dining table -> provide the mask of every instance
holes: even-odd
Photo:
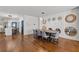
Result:
[[[58,32],[55,30],[40,30],[38,31],[45,32],[49,37],[50,39],[52,35],[53,36]]]
[[[53,34],[58,32],[55,30],[40,30],[41,32],[52,33]]]

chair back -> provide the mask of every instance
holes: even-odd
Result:
[[[58,39],[59,38],[59,34],[60,34],[58,30],[56,33],[52,33],[51,36],[53,38]]]
[[[51,28],[47,28],[52,31],[54,29]]]
[[[54,37],[56,36],[56,33],[52,33],[51,36]]]
[[[33,30],[33,34],[36,35],[37,34],[37,30]]]
[[[56,31],[60,33],[61,33],[61,30],[58,28],[56,28]]]
[[[43,31],[42,34],[43,38],[44,37],[46,36],[46,32]]]
[[[60,32],[57,32],[55,38],[59,38],[59,36]]]
[[[37,29],[37,34],[38,36],[42,36],[42,31],[38,30]]]

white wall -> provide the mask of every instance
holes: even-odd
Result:
[[[0,23],[4,23],[4,21],[2,21],[2,18],[7,17],[9,16],[7,15],[12,15],[12,19],[8,20],[4,19],[6,20],[7,23],[8,21],[8,28],[12,28],[11,27],[12,22],[17,22],[20,34],[21,32],[21,22],[23,19],[24,18],[20,15],[16,14],[12,14],[0,12],[0,17],[3,17],[1,18],[0,18],[0,19],[2,22]],[[18,18],[19,19],[16,18],[17,16]]]
[[[12,22],[17,22],[18,24],[18,21],[14,19],[10,19],[12,20],[9,20],[6,28],[5,29],[5,35],[8,35],[6,36],[11,35],[12,35]]]
[[[51,29],[60,28],[61,30],[60,38],[61,37],[75,40],[79,40],[79,22],[78,24],[79,20],[79,12],[78,14],[79,10],[74,10],[74,12],[67,11],[53,15],[46,16],[45,19],[46,20],[48,20],[48,18],[52,18],[51,19],[54,17],[57,19],[54,21],[50,20],[49,22],[47,21],[46,25],[48,29],[49,28],[53,28]],[[77,35],[72,37],[67,35],[66,35],[64,31],[65,27],[69,27],[67,26],[72,26],[76,28],[78,33],[77,34]],[[65,20],[66,15],[70,15],[68,14],[75,14],[77,17],[76,21],[72,23],[67,23]],[[62,20],[58,20],[57,17],[60,16],[62,17]],[[41,22],[41,21],[40,20],[40,22]],[[41,24],[41,26],[42,26],[42,25]]]
[[[34,28],[38,29],[38,17],[36,17],[24,15],[23,17],[24,21],[24,35],[26,35],[33,34],[33,30]],[[34,25],[35,23],[35,27]]]
[[[33,33],[33,29],[36,29],[34,28],[38,29],[38,17],[29,16],[25,15],[24,16],[22,15],[18,15],[20,19],[18,20],[15,19],[8,21],[8,27],[11,28],[11,23],[14,22],[18,22],[19,24],[19,32],[21,32],[21,21],[24,20],[24,35],[32,34]],[[1,12],[3,13],[0,12],[0,16],[3,17],[5,17],[9,15],[9,13],[5,13]],[[13,18],[17,17],[17,13],[15,16],[15,14],[11,14]],[[34,26],[34,24],[35,24],[35,25]]]

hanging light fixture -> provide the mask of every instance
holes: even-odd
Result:
[[[9,9],[8,8],[8,12],[9,14],[7,16],[8,20],[13,18],[12,17],[11,11],[13,10]]]
[[[41,11],[42,16],[42,20],[43,24],[46,24],[46,20],[44,18],[45,14],[44,10],[42,13]]]
[[[42,25],[41,29],[44,30],[46,30],[47,29],[46,24],[45,16],[45,12],[41,12],[42,16]]]

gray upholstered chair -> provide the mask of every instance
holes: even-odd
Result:
[[[36,38],[37,36],[37,30],[33,29],[33,37]]]
[[[59,36],[60,33],[58,32],[54,33],[52,33],[51,38],[51,42],[58,42]]]
[[[37,36],[38,38],[42,38],[42,31],[38,30],[37,31]]]
[[[55,32],[56,30],[56,34],[52,34],[51,37],[51,39],[52,37],[51,42],[58,42],[59,36],[59,35],[61,32],[62,31],[58,28],[56,28]]]
[[[44,39],[48,40],[49,36],[45,33],[47,32],[42,32],[42,39]]]

